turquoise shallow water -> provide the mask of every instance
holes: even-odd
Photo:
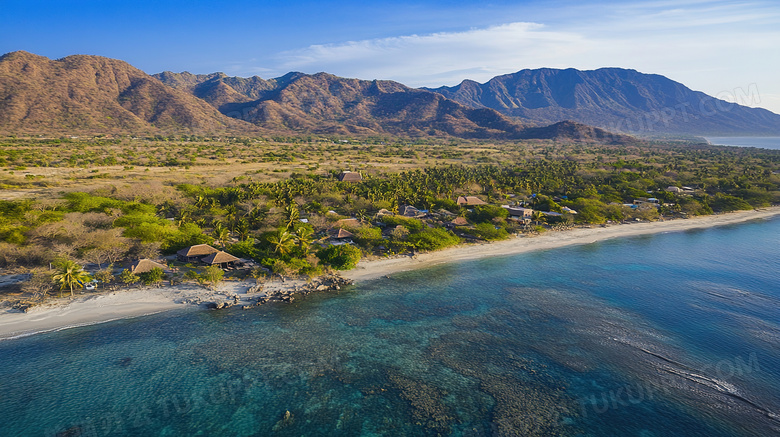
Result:
[[[362,284],[339,294],[312,296],[289,305],[267,306],[249,311],[184,310],[0,342],[0,436],[102,436],[429,435],[483,436],[500,435],[644,436],[763,436],[780,434],[780,220],[776,219],[718,228],[627,239],[521,255],[450,264]]]

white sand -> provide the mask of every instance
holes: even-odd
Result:
[[[535,236],[523,236],[499,242],[458,246],[434,252],[419,254],[414,257],[402,256],[394,258],[364,261],[360,262],[355,269],[341,273],[345,277],[358,282],[386,276],[396,272],[417,269],[443,263],[522,253],[539,250],[545,250],[567,246],[593,243],[609,239],[642,235],[670,232],[732,224],[780,215],[780,207],[772,207],[759,210],[745,211],[658,222],[647,222],[609,225],[605,227],[595,225],[589,228],[579,228],[563,231],[551,231]]]
[[[185,299],[200,298],[205,301],[223,299],[227,300],[230,295],[244,293],[254,282],[224,282],[214,291],[192,284],[154,288],[137,288],[118,291],[100,295],[78,296],[72,299],[66,298],[52,299],[49,303],[31,308],[27,313],[9,310],[0,313],[0,340],[24,336],[36,333],[105,322],[118,319],[142,316],[178,308],[185,308],[189,306],[182,303]]]
[[[64,305],[60,300],[38,307],[34,307],[28,313],[12,312],[0,313],[0,339],[12,338],[33,333],[57,330],[68,327],[80,326],[124,318],[151,314],[182,306],[174,302],[167,293],[156,294],[153,289],[116,292],[105,295],[76,298]]]
[[[378,278],[397,272],[421,268],[442,263],[521,253],[537,250],[543,250],[573,245],[587,244],[614,238],[669,232],[731,224],[780,215],[780,206],[753,211],[739,212],[681,220],[585,228],[556,232],[548,232],[538,236],[513,238],[509,240],[493,243],[466,245],[418,255],[413,258],[408,256],[360,262],[356,269],[341,273],[345,278],[362,281]],[[58,299],[24,313],[7,310],[0,313],[0,340],[49,331],[151,314],[176,308],[185,308],[181,301],[198,297],[205,300],[212,300],[246,292],[253,282],[224,282],[216,292],[189,284],[172,287],[137,289],[113,292],[108,294],[79,297],[72,300]],[[292,289],[302,281],[272,281],[265,284],[265,290]]]

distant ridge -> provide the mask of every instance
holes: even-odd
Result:
[[[326,134],[421,136],[449,136],[474,139],[545,139],[624,142],[632,139],[587,127],[560,129],[553,127],[549,129],[531,127],[488,108],[470,108],[427,90],[413,89],[393,81],[371,81],[343,78],[325,73],[310,75],[294,72],[275,79],[229,77],[222,73],[196,75],[186,72],[180,73],[164,72],[154,75],[163,82],[180,90],[185,90],[209,103],[226,115],[253,123],[262,128]]]
[[[445,135],[466,138],[484,138],[507,139],[520,137],[524,125],[489,109],[475,109],[464,106],[434,93],[413,89],[392,81],[369,81],[342,78],[325,73],[314,74],[290,73],[277,79],[265,80],[256,77],[250,78],[228,77],[220,73],[205,75],[165,72],[155,76],[170,86],[186,90],[210,103],[226,115],[253,123],[262,128],[326,134],[425,136]]]
[[[546,124],[569,120],[600,127],[615,132],[650,135],[672,134],[726,136],[741,135],[758,135],[773,136],[780,135],[780,116],[764,109],[747,107],[717,99],[660,75],[641,73],[631,69],[608,68],[586,71],[570,69],[565,70],[542,68],[498,76],[482,84],[467,79],[457,86],[429,89],[462,104],[475,108],[490,108],[525,121]]]

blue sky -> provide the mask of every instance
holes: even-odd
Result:
[[[515,1],[421,1],[415,2],[361,1],[221,1],[0,0],[3,28],[0,32],[0,53],[23,50],[56,59],[71,54],[95,54],[124,60],[151,74],[166,70],[202,73],[222,71],[230,75],[276,77],[290,71],[314,72],[323,71],[346,77],[396,80],[411,86],[454,85],[467,78],[483,82],[496,75],[540,67],[592,69],[602,67],[621,67],[665,75],[690,87],[724,99],[780,112],[780,3],[775,0]]]

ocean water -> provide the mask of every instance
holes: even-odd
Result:
[[[0,342],[0,435],[5,436],[494,436],[780,436],[780,218],[738,225],[610,241],[520,255],[449,264],[395,275],[332,294],[313,295],[289,305],[270,305],[250,310],[211,311],[190,309],[43,334]]]
[[[706,137],[707,141],[714,145],[736,146],[741,147],[752,147],[770,149],[780,149],[780,137]]]

